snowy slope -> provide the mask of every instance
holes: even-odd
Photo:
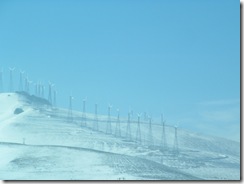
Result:
[[[109,180],[123,179],[130,180],[148,179],[165,180],[196,180],[200,179],[215,180],[225,179],[230,180],[240,180],[240,147],[239,143],[222,138],[206,136],[184,130],[178,129],[178,148],[179,152],[175,152],[175,131],[174,127],[166,126],[165,132],[167,149],[162,146],[161,142],[162,130],[162,126],[157,124],[152,124],[152,130],[153,134],[150,138],[149,129],[149,124],[145,122],[140,123],[141,137],[141,142],[136,140],[137,124],[136,120],[132,116],[131,129],[131,140],[126,134],[127,123],[126,119],[121,118],[120,123],[121,136],[116,131],[116,125],[118,131],[118,124],[116,124],[116,117],[112,117],[111,129],[113,134],[107,134],[107,116],[103,115],[98,115],[98,131],[94,131],[94,114],[86,114],[86,120],[84,123],[82,112],[77,112],[73,111],[73,122],[68,117],[68,109],[53,108],[46,100],[23,93],[1,93],[0,98],[0,179],[6,180],[21,179],[48,179],[52,180],[63,179],[75,179],[96,180],[100,179]],[[17,107],[24,111],[18,114],[14,113]]]

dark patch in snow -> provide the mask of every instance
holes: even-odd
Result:
[[[16,108],[14,112],[14,114],[19,114],[25,111],[21,108]]]

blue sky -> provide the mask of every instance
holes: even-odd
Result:
[[[133,109],[136,114],[146,112],[152,116],[155,122],[159,117],[162,111],[169,124],[177,124],[181,127],[204,133],[227,137],[239,141],[240,122],[240,2],[236,0],[207,1],[189,0],[178,0],[174,1],[164,0],[141,0],[125,0],[121,1],[103,0],[82,0],[45,0],[41,1],[27,0],[1,0],[0,5],[0,67],[4,69],[4,88],[8,90],[8,67],[17,67],[14,76],[16,88],[20,69],[25,70],[32,81],[42,81],[47,85],[49,80],[53,82],[58,92],[57,101],[59,106],[68,107],[68,99],[71,92],[75,98],[73,107],[78,110],[82,108],[82,99],[87,96],[87,111],[94,112],[94,104],[98,103],[100,113],[107,113],[108,102],[113,105],[112,115],[118,107],[125,117],[129,109]]]

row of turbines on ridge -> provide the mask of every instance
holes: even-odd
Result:
[[[42,98],[45,98],[45,89],[46,89],[44,84],[40,82],[35,83],[29,80],[28,75],[23,75],[26,73],[20,69],[19,74],[19,85],[18,90],[23,91],[30,94],[31,89],[31,85],[35,85],[34,86],[35,95]],[[56,95],[57,93],[54,87],[55,85],[50,82],[48,84],[48,94],[47,99],[52,106],[56,107],[57,103],[56,102]],[[166,140],[165,122],[163,119],[163,115],[161,115],[162,134],[161,139],[161,146],[163,150],[167,150],[168,148]],[[144,114],[144,120],[148,120],[148,142],[153,145],[152,118]],[[135,139],[134,141],[140,144],[142,143],[141,134],[141,127],[140,129],[141,123],[140,119],[142,114],[137,114],[137,127]],[[126,132],[126,137],[132,142],[131,129],[131,116],[133,115],[133,111],[128,113]],[[112,134],[111,117],[111,110],[112,106],[108,104],[108,111],[106,129],[106,134]],[[9,92],[13,92],[15,91],[14,87],[13,72],[16,71],[15,68],[9,68]],[[95,104],[95,113],[93,123],[93,131],[99,131],[98,120],[99,122],[98,115],[98,106],[99,105]],[[117,117],[115,129],[115,137],[121,137],[120,120],[120,114],[117,108]],[[68,121],[73,122],[74,120],[72,106],[73,97],[69,95],[69,100]],[[177,128],[175,125],[174,130],[174,140],[173,150],[176,154],[179,152],[178,143]],[[87,98],[83,99],[83,103],[82,118],[83,126],[86,126],[87,117],[86,116],[86,99]],[[4,88],[3,79],[3,70],[0,70],[0,92],[5,92]]]
[[[31,81],[25,71],[21,70],[19,72],[19,80],[18,91],[23,91],[29,94],[30,94],[31,90],[31,85],[35,86],[34,87],[35,95],[42,98],[45,98],[45,92],[46,88],[44,84],[45,83],[39,82],[41,81],[35,82]],[[3,69],[0,70],[0,92],[8,91],[11,92],[16,91],[16,89],[14,87],[13,73],[15,70],[15,68],[9,68],[9,83],[8,90],[6,90],[3,81]],[[52,84],[49,80],[48,87],[48,101],[54,106],[56,106],[56,96],[57,92],[54,87],[56,85]]]

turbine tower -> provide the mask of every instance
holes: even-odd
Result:
[[[49,89],[48,100],[50,103],[51,105],[52,103],[52,86],[53,86],[49,80]]]
[[[41,85],[41,97],[44,98],[45,92],[44,94],[45,90],[45,87],[42,83]]]
[[[3,86],[3,69],[1,69],[0,74],[0,92],[3,92],[4,91]]]
[[[120,137],[121,136],[120,125],[120,118],[119,109],[117,109],[117,114],[118,112],[116,124],[115,136]]]
[[[57,92],[54,88],[53,95],[53,106],[56,107],[57,106],[56,99]],[[41,89],[41,88],[40,87],[40,89]]]
[[[82,117],[83,125],[86,126],[86,103],[87,97],[83,99],[83,110]]]
[[[19,91],[23,91],[23,77],[24,71],[20,70],[20,74],[19,85]]]
[[[30,81],[27,77],[27,93],[30,93],[30,84],[33,82],[31,81]]]
[[[130,113],[128,113],[128,119],[127,123],[126,136],[128,139],[129,140],[131,141],[131,134],[130,121]]]
[[[166,139],[165,126],[165,122],[163,118],[163,114],[161,114],[161,118],[162,128],[162,133],[161,144],[163,148],[163,150],[167,150],[167,143]]]
[[[149,117],[149,126],[148,139],[148,145],[152,145],[153,146],[154,145],[152,131],[152,125],[151,121],[152,119],[153,118]]]
[[[111,119],[110,115],[112,106],[110,104],[108,107],[108,118],[106,130],[106,134],[111,134],[112,133],[111,126]]]
[[[98,120],[97,109],[98,105],[96,103],[95,106],[95,117],[93,125],[93,130],[98,131]]]
[[[133,111],[131,107],[129,107],[129,111],[131,119],[133,116]]]
[[[179,152],[178,143],[177,130],[177,126],[175,126],[174,129],[175,129],[175,133],[174,146],[173,150],[175,154],[178,154]]]
[[[30,93],[30,84],[33,82],[29,80],[27,76],[25,79],[25,91],[28,93]]]
[[[13,78],[13,70],[14,72],[15,68],[9,68],[10,72],[10,78],[9,91],[12,92],[14,91]]]
[[[69,105],[68,118],[68,122],[71,123],[73,122],[73,118],[72,107],[72,102],[74,98],[72,98],[74,97],[70,95],[69,100]]]
[[[145,122],[148,118],[147,114],[148,113],[144,112],[144,120]]]
[[[35,89],[35,95],[38,96],[38,84],[36,83],[34,83]]]
[[[38,82],[37,89],[37,93],[40,98],[41,95],[41,86],[40,82]]]
[[[141,144],[141,136],[140,123],[140,116],[142,115],[138,114],[138,120],[137,127],[136,138],[136,142],[140,142],[138,143]]]
[[[28,76],[26,76],[25,79],[25,92],[28,92]]]

